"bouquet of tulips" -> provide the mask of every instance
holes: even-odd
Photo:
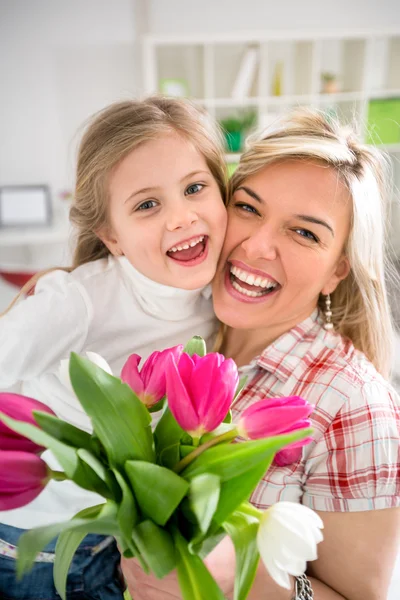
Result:
[[[193,338],[184,349],[180,346],[152,354],[139,370],[141,358],[134,354],[129,357],[119,378],[114,376],[104,359],[92,353],[85,358],[73,353],[64,368],[68,381],[92,424],[92,433],[85,432],[60,419],[40,402],[14,394],[0,394],[0,511],[26,505],[39,494],[50,479],[71,481],[102,496],[104,502],[81,511],[72,520],[26,531],[21,537],[18,549],[17,573],[20,577],[31,568],[36,556],[54,537],[58,536],[54,567],[55,586],[64,600],[69,565],[77,548],[87,533],[114,535],[124,556],[137,558],[144,570],[162,578],[176,568],[183,599],[188,600],[219,600],[225,598],[201,559],[226,533],[233,540],[236,554],[235,600],[245,600],[251,588],[260,555],[272,577],[282,586],[289,587],[289,574],[299,575],[305,571],[306,561],[316,559],[316,544],[322,539],[320,519],[309,508],[283,501],[263,512],[250,505],[248,499],[276,455],[281,463],[301,452],[301,446],[310,441],[309,416],[312,407],[299,397],[263,400],[255,403],[243,412],[237,424],[232,423],[230,408],[242,385],[235,362],[216,353],[207,354],[202,338]],[[46,448],[52,451],[63,470],[55,471],[49,468],[39,454]],[[163,411],[153,432],[151,414]]]

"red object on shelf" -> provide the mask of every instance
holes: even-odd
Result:
[[[32,272],[18,272],[4,271],[0,271],[0,277],[9,283],[21,289],[31,278],[36,273]]]

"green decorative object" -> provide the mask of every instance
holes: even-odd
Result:
[[[247,110],[239,113],[235,116],[233,116],[220,120],[220,124],[223,130],[225,136],[226,146],[228,152],[236,153],[241,151],[244,137],[251,128],[255,125],[257,118],[256,111],[252,110]]]
[[[400,98],[393,98],[391,99],[378,99],[370,100],[368,110],[367,142],[375,145],[384,144],[400,144]]]
[[[242,146],[242,131],[236,131],[228,132],[228,131],[224,133],[225,137],[226,145],[228,152],[236,153],[240,151]]]

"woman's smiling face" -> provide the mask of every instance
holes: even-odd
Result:
[[[317,162],[294,160],[287,160],[269,165],[245,180],[234,193],[228,208],[228,228],[213,287],[214,308],[219,319],[230,327],[244,329],[274,328],[277,337],[309,316],[316,307],[320,293],[325,294],[332,293],[340,281],[346,277],[349,271],[349,265],[344,250],[350,229],[352,204],[350,195],[334,169]]]

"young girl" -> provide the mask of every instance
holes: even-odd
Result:
[[[196,334],[208,339],[215,333],[216,325],[208,285],[214,276],[226,229],[225,188],[225,166],[218,132],[200,111],[186,101],[154,97],[143,101],[127,101],[110,106],[96,116],[84,135],[79,151],[75,194],[70,216],[78,234],[72,269],[55,270],[36,281],[36,292],[0,318],[0,391],[13,390],[18,383],[20,392],[44,402],[60,417],[81,428],[90,430],[90,423],[76,398],[64,387],[58,375],[60,362],[72,352],[96,351],[105,358],[115,374],[119,373],[128,355],[134,352],[145,358],[153,351],[183,343]],[[52,580],[53,543],[41,555],[32,572],[17,584],[14,569],[15,547],[22,530],[71,518],[79,510],[98,503],[99,498],[69,482],[51,482],[37,499],[24,508],[0,513],[0,594],[2,598],[49,600],[57,597]],[[113,539],[92,535],[85,539],[74,560],[69,579],[69,598],[82,597],[100,600],[121,600],[122,593],[118,578],[119,555]]]

